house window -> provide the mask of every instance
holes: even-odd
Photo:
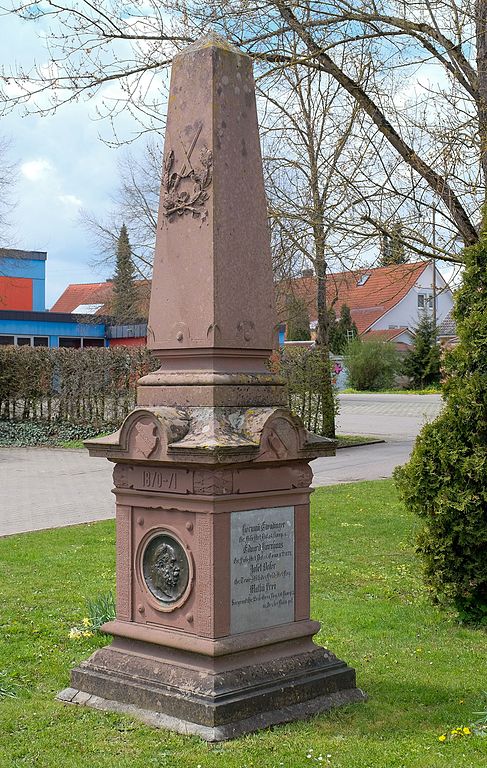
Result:
[[[83,348],[92,347],[104,347],[104,339],[102,338],[83,338],[83,345],[82,343]]]
[[[347,338],[347,342],[348,342],[352,341],[355,335],[353,329],[347,329],[346,334]]]
[[[425,308],[432,309],[433,307],[433,294],[418,294],[417,301],[419,309],[427,309]]]
[[[370,276],[370,273],[366,273],[362,275],[361,275],[357,282],[357,286],[362,286],[366,283]]]
[[[15,336],[5,336],[0,336],[0,345],[32,346],[44,346],[49,347],[49,337]]]
[[[105,343],[104,338],[96,337],[95,338],[89,337],[59,337],[59,347],[81,349],[79,348],[98,347],[104,347]]]
[[[59,337],[59,347],[68,348],[81,348],[81,338],[77,337]]]

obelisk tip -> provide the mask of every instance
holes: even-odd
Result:
[[[180,51],[177,55],[184,55],[188,53],[192,53],[205,48],[217,48],[225,50],[232,53],[244,56],[247,55],[237,47],[231,43],[224,37],[212,30],[210,30],[188,46]]]

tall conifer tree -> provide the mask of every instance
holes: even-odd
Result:
[[[135,279],[135,272],[127,229],[124,223],[122,225],[117,244],[116,267],[113,279],[113,289],[112,314],[115,320],[119,323],[132,322],[139,317],[137,285]]]
[[[436,331],[432,317],[424,312],[415,330],[413,345],[406,355],[403,362],[403,371],[412,381],[414,387],[421,388],[439,384],[440,380],[441,356],[441,351],[436,338]]]

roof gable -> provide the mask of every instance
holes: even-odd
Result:
[[[394,265],[376,268],[366,268],[345,272],[328,274],[326,289],[327,307],[333,307],[338,316],[343,303],[348,306],[359,333],[363,332],[405,297],[428,266],[428,262],[418,262],[412,264]],[[282,297],[290,293],[305,300],[308,306],[311,321],[317,320],[316,299],[317,287],[316,276],[311,276],[282,281],[278,287],[278,293],[281,297],[281,314],[284,305]]]

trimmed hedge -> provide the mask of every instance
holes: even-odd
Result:
[[[323,423],[322,415],[323,403],[322,405],[323,380],[325,376],[325,363],[319,350],[315,348],[297,347],[287,347],[273,354],[271,361],[271,368],[286,380],[288,395],[288,406],[291,411],[300,416],[306,428],[315,433],[320,434],[320,428]],[[338,404],[337,391],[334,385],[336,381],[336,376],[333,363],[328,362],[332,373],[334,415],[338,414]]]
[[[157,368],[159,364],[144,347],[132,348],[127,347],[75,349],[58,348],[2,346],[0,350],[0,421],[60,422],[89,427],[97,432],[120,423],[135,405],[137,380],[146,373]]]
[[[136,389],[138,378],[159,367],[158,361],[143,347],[92,348],[81,350],[61,348],[39,348],[6,346],[0,348],[0,445],[52,445],[71,440],[85,439],[100,432],[118,428],[123,419],[136,404]],[[273,355],[271,366],[287,380],[290,409],[301,417],[309,430],[319,432],[322,421],[322,385],[324,374],[324,363],[319,351],[312,349],[292,348]],[[334,406],[337,413],[337,398],[334,390]]]

